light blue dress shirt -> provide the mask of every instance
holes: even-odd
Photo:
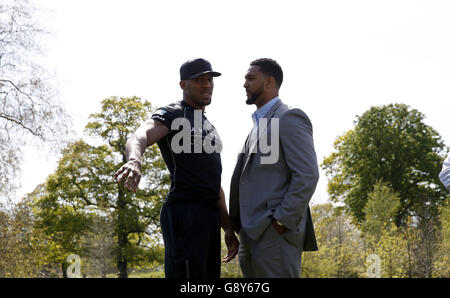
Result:
[[[252,115],[252,117],[255,124],[255,121],[257,125],[259,128],[259,120],[260,118],[264,118],[269,110],[271,109],[276,102],[280,100],[278,96],[276,96],[276,97],[272,99],[264,105],[255,111]]]

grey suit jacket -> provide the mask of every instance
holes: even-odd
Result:
[[[272,217],[281,222],[288,230],[282,236],[300,250],[305,251],[313,251],[318,249],[309,207],[309,202],[315,190],[319,177],[319,173],[313,140],[311,122],[305,113],[299,109],[293,109],[284,104],[279,100],[268,112],[265,116],[268,120],[266,132],[259,135],[256,145],[258,149],[263,142],[271,145],[272,135],[278,133],[272,130],[271,119],[279,118],[279,138],[274,140],[279,142],[279,152],[278,159],[272,164],[265,164],[261,162],[261,157],[267,156],[271,153],[262,154],[266,150],[258,150],[248,155],[244,149],[239,153],[237,163],[231,180],[230,195],[230,216],[237,233],[242,227],[252,239],[257,240],[271,223]],[[249,136],[244,147],[248,147],[249,141]]]

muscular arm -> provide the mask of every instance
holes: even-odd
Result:
[[[167,127],[160,122],[152,119],[148,120],[136,130],[136,132],[127,140],[126,147],[126,153],[128,161],[133,159],[142,162],[142,156],[146,148],[152,145],[168,134],[169,131]]]
[[[126,178],[124,186],[131,191],[136,191],[138,185],[141,177],[142,160],[142,156],[146,148],[152,145],[167,135],[169,131],[167,127],[158,121],[150,119],[140,126],[132,136],[127,140],[126,149],[127,163],[122,166],[115,174],[115,179],[119,182]]]

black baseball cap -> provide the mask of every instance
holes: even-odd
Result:
[[[189,80],[204,74],[209,73],[214,77],[221,76],[221,73],[213,71],[212,67],[210,62],[204,59],[200,58],[195,58],[197,59],[192,59],[187,61],[181,66],[180,71],[180,80]]]

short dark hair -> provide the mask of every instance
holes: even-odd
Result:
[[[261,58],[255,60],[250,63],[250,66],[259,66],[262,73],[266,75],[274,77],[275,81],[279,89],[283,81],[283,72],[281,67],[275,60],[268,58]]]

